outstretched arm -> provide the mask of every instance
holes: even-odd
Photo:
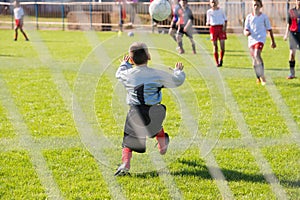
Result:
[[[183,83],[185,79],[185,74],[183,70],[184,66],[183,63],[179,62],[178,61],[175,65],[175,68],[173,69],[169,68],[173,71],[173,74],[170,74],[166,72],[167,73],[163,81],[163,86],[167,88],[172,88],[177,87],[183,84]]]

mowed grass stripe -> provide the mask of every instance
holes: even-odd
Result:
[[[296,89],[300,84],[299,80],[295,81],[294,81],[289,84],[284,79],[285,83],[282,82],[282,80],[275,79],[273,84],[268,87],[267,88],[269,93],[272,97],[276,104],[279,109],[280,113],[283,117],[291,135],[295,142],[300,146],[300,131],[299,127],[300,123],[300,110],[299,99],[300,93],[299,89]],[[289,87],[290,87],[290,94],[286,94],[282,86]]]
[[[0,79],[0,96],[4,96],[7,98],[1,102],[8,111],[8,114],[14,127],[16,133],[16,137],[18,137],[22,146],[28,151],[28,155],[33,167],[35,170],[43,186],[45,191],[50,198],[58,199],[62,199],[59,189],[52,177],[52,173],[49,169],[40,149],[35,145],[34,139],[32,136],[32,132],[28,129],[27,125],[23,119],[23,115],[19,111],[17,106],[14,102],[14,100],[9,91],[6,84],[3,79]]]
[[[200,58],[200,62],[197,54],[197,59],[195,59],[195,55],[183,55],[183,59],[185,59],[188,67],[186,67],[185,71],[191,71],[195,70],[197,72],[191,74],[193,78],[197,74],[201,74],[206,84],[203,88],[207,88],[210,94],[210,100],[211,104],[209,112],[203,115],[211,114],[212,118],[211,122],[209,125],[207,133],[198,132],[197,136],[193,138],[194,142],[199,146],[200,154],[199,154],[204,160],[210,174],[216,181],[217,186],[221,193],[223,198],[228,199],[232,199],[234,198],[226,180],[211,150],[214,146],[216,142],[214,143],[207,143],[205,138],[215,138],[217,142],[224,120],[224,115],[216,114],[217,109],[221,113],[225,112],[224,99],[225,97],[223,92],[222,83],[223,82],[222,78],[216,69],[217,68],[211,68],[212,64],[209,60],[208,53],[204,47],[200,39],[197,43],[197,48],[201,50]],[[187,105],[184,100],[183,93],[179,93],[176,95],[184,111],[183,114],[183,120],[191,133],[198,127],[198,123],[194,121],[192,113],[193,107]],[[185,46],[189,49],[190,43],[185,37]],[[195,88],[199,88],[199,81],[197,87]],[[189,78],[187,76],[187,81]],[[204,118],[200,118],[201,120]]]
[[[73,106],[74,112],[81,110],[80,106],[78,103],[76,95],[74,97],[72,90],[68,87],[68,83],[64,77],[62,72],[58,66],[54,65],[53,66],[52,57],[47,47],[44,43],[40,43],[35,46],[38,52],[44,52],[44,55],[40,55],[41,61],[48,65],[47,66],[52,72],[53,78],[59,91],[63,98],[65,104],[71,108],[71,101],[73,97]],[[123,196],[120,191],[118,183],[114,179],[107,175],[112,173],[111,171],[107,172],[107,169],[103,165],[98,163],[98,166],[100,169],[104,179],[106,182],[110,191],[110,195],[116,199],[123,199]],[[84,130],[76,124],[78,132],[80,133],[81,137],[92,137],[89,139],[94,139],[93,129],[91,128]],[[107,160],[103,154],[102,154],[100,149],[95,157],[96,159],[100,160],[102,159]],[[79,111],[80,115],[81,123],[85,123],[87,122],[84,114]],[[37,33],[35,36],[37,40],[41,40],[40,36]],[[93,142],[87,138],[82,138],[84,143],[85,141]],[[88,130],[92,130],[87,134],[83,132]],[[94,143],[89,143],[88,145],[92,146]],[[85,128],[90,125],[84,125]],[[89,152],[93,154],[95,152],[91,151]],[[74,121],[76,122],[76,117]],[[58,178],[59,176],[55,176]],[[88,147],[90,146],[85,146]]]
[[[45,185],[42,185],[40,174],[38,174],[36,169],[41,166],[33,166],[38,163],[32,161],[34,160],[29,155],[30,153],[26,150],[13,150],[15,151],[0,152],[1,185],[0,196],[2,200],[19,199],[44,199],[48,198]],[[53,196],[55,195],[53,192]],[[49,180],[46,181],[50,182]]]
[[[236,92],[236,90],[232,84],[232,79],[225,87],[227,95],[227,102],[229,107],[230,107],[236,122],[242,135],[241,139],[247,141],[248,145],[247,147],[255,159],[260,169],[261,174],[263,174],[264,178],[268,181],[272,188],[273,193],[275,194],[277,198],[282,199],[287,199],[286,193],[276,176],[274,174],[270,165],[261,152],[254,139],[254,135],[250,125],[252,123],[247,123],[247,117],[244,113],[250,113],[243,111],[243,106],[244,108],[248,103],[240,103],[239,94],[246,94],[246,92]],[[232,92],[229,88],[230,85],[232,89],[233,87]],[[247,92],[248,95],[252,93]],[[264,87],[259,89],[265,89]],[[250,100],[247,97],[246,100]]]
[[[223,81],[216,69],[217,68],[211,68],[209,61],[205,66],[203,62],[198,62],[193,58],[189,59],[189,54],[186,59],[190,61],[188,64],[191,64],[190,68],[194,68],[199,74],[204,75],[204,80],[208,89],[210,93],[211,108],[211,112],[213,119],[208,130],[207,136],[200,132],[193,138],[194,142],[198,145],[199,149],[199,155],[205,162],[208,170],[210,174],[215,180],[215,182],[221,194],[224,199],[232,199],[234,198],[226,180],[219,166],[218,165],[214,155],[211,150],[215,147],[206,142],[206,137],[211,138],[215,137],[218,141],[218,135],[222,125],[224,119],[222,115],[217,115],[216,112],[218,109],[220,112],[225,111],[224,100],[225,97],[222,88],[222,83]],[[198,124],[193,118],[190,109],[194,109],[186,105],[183,99],[183,93],[179,93],[176,95],[181,105],[184,110],[183,115],[183,120],[187,125],[190,130],[188,131],[192,132],[198,129]],[[203,47],[202,41],[197,41],[197,47],[201,48],[202,54],[200,54],[200,59],[207,59],[208,53]]]
[[[289,195],[289,199],[299,199],[300,193],[300,151],[298,144],[288,144],[280,145],[281,144],[271,147],[265,146],[267,147],[262,148],[262,152],[269,162],[280,183],[285,189],[288,195]]]
[[[249,149],[249,146],[244,148],[226,149],[215,149],[213,150],[217,160],[222,169],[224,175],[228,181],[229,186],[236,199],[250,199],[248,200],[257,199],[268,199],[273,200],[277,199],[275,194],[270,187],[270,185],[260,170],[260,167],[254,155]],[[228,160],[234,160],[234,162],[228,162]]]
[[[25,122],[30,130],[30,132],[34,137],[57,136],[62,136],[60,137],[71,135],[75,136],[77,133],[72,119],[72,115],[66,107],[62,98],[56,88],[57,87],[53,82],[52,76],[49,70],[41,68],[42,69],[33,69],[13,71],[8,70],[2,72],[2,77],[7,83],[10,93],[22,115]]]

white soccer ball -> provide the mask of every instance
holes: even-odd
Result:
[[[134,35],[134,33],[132,32],[128,32],[128,36],[131,37],[135,36]]]
[[[149,12],[152,18],[158,21],[162,21],[166,19],[170,16],[171,12],[171,6],[168,0],[153,0],[153,2],[151,2],[149,8]]]

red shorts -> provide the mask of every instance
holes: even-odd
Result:
[[[260,42],[259,42],[257,43],[256,43],[249,48],[254,49],[262,50],[264,46],[264,43]]]
[[[264,47],[264,43],[260,42],[259,42],[257,43],[256,43],[250,47],[250,55],[253,56],[254,56],[254,50],[256,49],[262,51],[263,47]]]
[[[215,26],[211,26],[210,29],[210,33],[211,41],[215,41],[219,39],[220,40],[226,40],[227,38],[226,32],[223,31],[223,25],[217,25]]]
[[[15,23],[16,27],[22,27],[23,24],[21,19],[15,19]]]

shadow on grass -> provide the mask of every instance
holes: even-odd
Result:
[[[179,164],[183,165],[181,170],[179,170],[171,172],[172,177],[173,176],[186,177],[190,176],[197,177],[204,179],[213,180],[213,179],[210,174],[208,169],[205,165],[200,162],[202,162],[201,160],[197,161],[193,161],[182,159],[184,160],[178,160]],[[269,184],[265,179],[263,175],[261,174],[249,174],[237,171],[236,170],[226,169],[221,169],[221,170],[224,175],[226,180],[229,182],[239,182],[241,181],[258,183],[267,184]],[[161,174],[162,174],[166,173],[162,170],[163,171],[154,171],[142,173],[139,173],[133,174],[133,177],[140,178],[153,178],[157,177]],[[280,180],[280,184],[284,186],[284,187],[295,188],[299,188],[300,186],[300,180],[294,180],[296,181],[288,180]],[[216,170],[215,168],[211,168],[211,170]]]
[[[0,57],[17,57],[15,55],[1,54],[0,53]]]

